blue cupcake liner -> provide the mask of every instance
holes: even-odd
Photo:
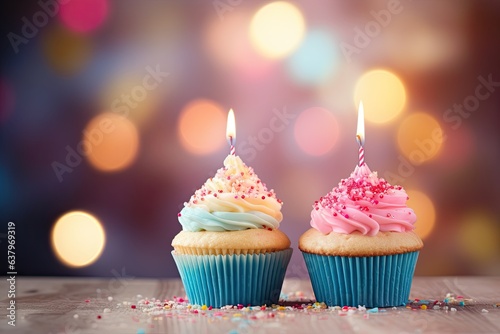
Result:
[[[329,306],[356,306],[363,305],[367,307],[380,307],[401,306],[406,304],[408,300],[412,281],[419,251],[400,254],[368,257],[351,257],[319,255],[303,252],[304,259],[308,270],[316,300],[320,302],[324,302]]]
[[[260,305],[277,303],[279,298],[286,270],[293,250],[290,248],[282,251],[259,254],[235,255],[196,255],[178,254],[172,251],[172,255],[176,264],[188,298],[191,304],[219,307],[227,305]]]

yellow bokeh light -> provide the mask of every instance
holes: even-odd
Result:
[[[407,192],[409,199],[407,203],[408,207],[412,208],[417,216],[417,220],[415,226],[415,233],[423,239],[427,238],[431,233],[435,227],[436,215],[435,208],[433,203],[429,197],[425,194],[419,191],[413,190],[408,190]]]
[[[366,120],[375,123],[385,123],[391,121],[402,112],[406,102],[406,93],[405,88],[401,80],[394,73],[381,69],[377,69],[365,73],[358,81],[355,87],[354,96],[354,102],[356,107],[362,100],[365,108],[365,116]]]
[[[397,135],[398,146],[402,154],[409,159],[412,164],[419,165],[436,157],[441,150],[443,142],[443,131],[438,121],[430,115],[425,113],[414,113],[405,118],[400,125]]]
[[[103,171],[110,172],[122,170],[130,166],[134,161],[137,155],[139,148],[139,135],[136,126],[130,121],[124,117],[108,112],[106,112],[95,117],[88,123],[83,133],[83,138],[79,145],[79,150],[84,151],[90,164],[97,169]]]
[[[282,58],[293,52],[300,44],[304,37],[305,31],[305,22],[302,14],[297,7],[287,2],[279,1],[264,5],[254,16],[250,24],[250,38],[252,43],[258,52],[264,56],[270,58]]]
[[[57,220],[52,230],[51,237],[51,241],[52,247],[59,260],[65,264],[72,267],[81,267],[90,265],[98,259],[102,252],[105,245],[105,232],[100,222],[93,216],[85,212],[79,211],[73,211],[64,215]]]
[[[111,78],[105,87],[100,91],[101,99],[101,108],[109,110],[117,115],[127,118],[139,127],[145,124],[153,118],[158,109],[158,105],[160,98],[164,98],[168,91],[164,86],[168,84],[167,80],[157,82],[149,76],[147,70],[133,73],[125,72]]]
[[[178,126],[178,133],[180,141],[185,148],[192,153],[204,155],[212,153],[221,147],[225,142],[225,135],[227,111],[225,113],[220,105],[212,101],[204,99],[199,99],[191,102],[184,107],[180,115]]]
[[[461,220],[458,232],[458,240],[461,246],[461,248],[470,259],[476,262],[485,263],[496,260],[497,257],[500,252],[500,231],[492,215],[487,212],[476,210],[465,214],[463,219]]]
[[[91,40],[86,36],[81,34],[75,33],[56,25],[51,27],[44,33],[43,40],[43,50],[47,60],[51,67],[59,73],[65,75],[70,75],[81,71],[92,55],[92,47]]]

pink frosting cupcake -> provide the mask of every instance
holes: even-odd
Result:
[[[350,177],[342,180],[332,191],[315,202],[311,214],[311,228],[299,238],[299,248],[303,253],[317,300],[330,305],[380,307],[404,305],[408,299],[413,275],[419,251],[423,246],[421,239],[413,232],[416,216],[412,209],[407,207],[408,195],[401,186],[392,186],[382,178],[378,178],[377,172],[371,172],[367,165],[356,167]]]

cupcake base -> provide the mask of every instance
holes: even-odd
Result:
[[[361,257],[352,257],[321,255],[303,252],[304,259],[309,273],[316,300],[325,303],[330,306],[356,306],[363,305],[367,307],[382,307],[401,306],[406,304],[408,300],[413,276],[419,252],[415,251],[407,253],[381,256]]]
[[[172,255],[177,266],[188,298],[191,304],[204,305],[217,307],[240,304],[245,305],[269,305],[278,302],[286,270],[292,254],[292,248],[285,250],[267,253],[256,254],[224,255],[201,255],[179,254],[172,250]]]

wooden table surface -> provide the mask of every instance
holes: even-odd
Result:
[[[284,307],[262,309],[218,309],[206,310],[191,308],[178,297],[184,297],[184,290],[179,279],[141,279],[118,275],[113,278],[38,278],[16,277],[15,298],[8,298],[9,283],[4,277],[0,283],[1,299],[1,313],[0,333],[27,333],[79,334],[92,333],[228,333],[232,334],[253,333],[469,333],[500,333],[500,277],[414,277],[410,300],[418,298],[420,302],[409,304],[412,308],[405,307],[365,310],[352,309],[344,311],[312,304],[309,308],[299,309],[291,306],[298,304],[310,304],[313,297],[312,289],[308,280],[286,279],[283,288]],[[15,327],[8,324],[11,311],[7,309],[11,300],[15,300]],[[443,301],[449,292],[448,305],[433,304],[433,300]],[[156,308],[154,298],[161,300]],[[464,306],[459,305],[464,300]]]

